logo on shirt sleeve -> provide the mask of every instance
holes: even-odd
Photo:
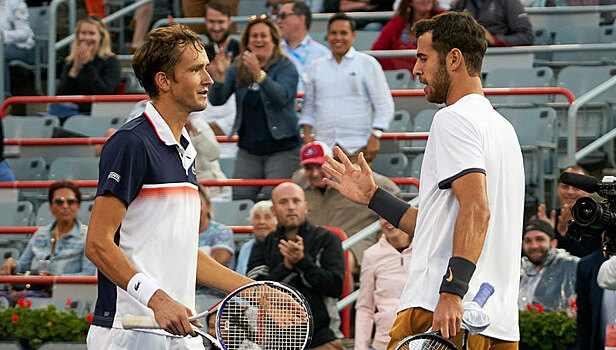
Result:
[[[110,172],[107,178],[110,179],[112,179],[119,183],[121,178],[121,177],[118,173],[111,171],[113,172]]]

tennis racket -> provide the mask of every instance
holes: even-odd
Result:
[[[464,332],[462,339],[462,350],[467,350],[468,337],[469,329],[471,329],[473,334],[476,334],[488,327],[490,321],[487,314],[480,315],[481,312],[477,310],[477,307],[482,308],[494,291],[494,287],[488,283],[483,283],[472,302],[477,306],[470,308],[465,308],[462,320],[462,325]],[[428,332],[409,336],[400,341],[393,350],[459,350],[457,346],[450,341],[442,337],[439,331],[435,332]]]
[[[223,350],[279,349],[302,350],[307,348],[310,343],[313,327],[312,315],[308,304],[303,296],[293,288],[278,282],[262,281],[248,284],[241,287],[232,292],[218,304],[207,310],[188,319],[192,320],[197,319],[216,311],[216,330],[218,340]],[[125,315],[122,320],[122,326],[126,329],[140,328],[144,329],[161,328],[153,317]]]

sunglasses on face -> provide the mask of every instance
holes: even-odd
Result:
[[[269,16],[265,14],[260,14],[262,15],[252,15],[248,17],[248,22],[250,23],[254,22],[258,20],[263,21],[270,17]]]
[[[69,204],[67,205],[72,205],[78,203],[78,201],[76,198],[72,198],[58,197],[53,200],[54,203],[58,205],[62,205],[66,202]]]
[[[278,14],[278,18],[284,20],[288,17],[295,15],[299,15],[297,13],[289,12],[283,12]]]

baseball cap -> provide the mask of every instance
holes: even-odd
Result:
[[[325,162],[324,157],[326,155],[332,156],[332,152],[330,148],[325,144],[319,141],[315,141],[307,144],[300,150],[301,160],[300,165],[302,166],[306,164],[322,164]]]

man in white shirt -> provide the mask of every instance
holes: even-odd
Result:
[[[312,38],[308,33],[311,23],[312,18],[310,8],[302,1],[284,3],[280,9],[277,18],[277,23],[281,30],[282,38],[280,45],[287,57],[292,61],[296,68],[299,76],[297,92],[305,92],[305,82],[307,79],[307,69],[313,61],[330,53],[329,49]]]
[[[379,152],[381,135],[388,126],[394,112],[394,103],[381,66],[376,59],[366,54],[357,52],[352,46],[356,37],[354,21],[342,12],[331,17],[328,23],[327,39],[332,50],[331,55],[315,60],[309,68],[302,114],[299,121],[304,133],[304,142],[320,141],[332,148],[337,145],[343,149],[354,164],[360,151],[365,153],[366,161],[371,162]],[[314,138],[310,135],[314,131]]]
[[[413,71],[423,84],[428,101],[448,105],[435,114],[422,163],[419,210],[390,195],[375,184],[363,154],[359,155],[359,169],[355,168],[337,147],[336,152],[343,164],[326,157],[327,164],[324,168],[335,180],[323,180],[352,200],[366,204],[393,225],[414,236],[413,249],[406,285],[402,293],[396,321],[391,331],[390,349],[406,336],[427,331],[430,327],[460,346],[462,335],[460,328],[463,311],[462,300],[470,301],[484,281],[495,286],[495,292],[484,307],[491,319],[491,325],[479,335],[471,335],[469,349],[518,349],[519,334],[517,300],[519,286],[522,224],[524,200],[524,175],[521,151],[513,126],[493,108],[484,96],[480,76],[482,61],[487,45],[482,27],[469,14],[450,12],[416,23],[413,29],[418,40],[417,61]]]

